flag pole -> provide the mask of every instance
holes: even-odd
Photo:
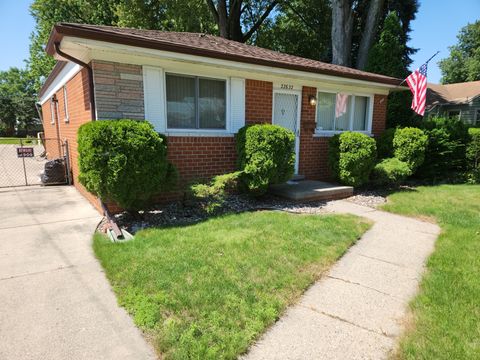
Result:
[[[438,55],[440,51],[438,51],[430,57],[424,64],[428,64],[430,60],[431,61],[436,55]],[[401,83],[397,85],[397,87],[401,86],[406,80],[408,78],[405,78]]]

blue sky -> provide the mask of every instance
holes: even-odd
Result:
[[[416,18],[412,23],[411,41],[409,45],[420,50],[413,56],[414,62],[411,69],[417,68],[439,49],[440,53],[429,65],[428,78],[430,82],[439,82],[441,75],[437,64],[438,60],[448,56],[448,47],[456,43],[456,36],[459,30],[468,23],[472,23],[480,18],[480,0],[420,0],[420,8]],[[0,43],[4,48],[4,53],[0,58],[0,70],[5,70],[12,66],[23,67],[23,60],[28,57],[29,34],[33,31],[34,22],[29,13],[29,5],[32,0],[0,0]]]

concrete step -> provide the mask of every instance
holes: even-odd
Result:
[[[295,174],[297,175],[293,175],[293,178],[292,176],[291,181],[301,181],[305,180],[305,176],[303,175]]]
[[[271,193],[291,200],[298,201],[332,200],[345,198],[353,195],[353,187],[347,186],[343,186],[320,181],[304,180],[302,181],[290,181],[286,183],[272,186],[270,190]]]

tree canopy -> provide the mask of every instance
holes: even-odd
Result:
[[[35,104],[35,91],[33,81],[29,75],[28,71],[16,68],[11,68],[7,71],[0,72],[0,122],[2,126],[2,131],[8,135],[12,135],[17,127],[27,129],[35,123],[38,117],[36,113]]]
[[[46,54],[44,49],[54,24],[61,22],[70,22],[172,31],[183,31],[207,33],[303,57],[365,69],[390,75],[402,77],[411,62],[410,56],[416,51],[408,47],[410,24],[418,9],[418,0],[219,0],[111,0],[107,1],[89,0],[33,0],[30,10],[36,24],[30,43],[30,54],[25,71],[17,69],[12,71],[20,71],[22,79],[29,79],[29,86],[23,90],[23,99],[35,96],[55,64],[55,60]],[[474,30],[465,30],[461,37],[461,44],[455,47],[455,51],[469,70],[461,70],[463,78],[471,79],[475,70],[478,76],[478,63],[469,58],[478,59],[478,41],[475,54],[473,43],[478,32],[478,22]],[[5,119],[9,107],[6,100],[0,100],[0,111]],[[16,87],[13,74],[3,74],[6,82],[12,81],[11,89]],[[388,49],[393,40],[387,37],[389,30],[395,40],[394,51]],[[395,23],[387,19],[392,12],[398,17]],[[338,44],[345,45],[339,51]],[[445,75],[446,80],[454,75]],[[445,59],[445,69],[449,65]],[[339,62],[339,55],[344,59]]]
[[[439,64],[442,74],[441,83],[446,84],[480,80],[480,19],[473,24],[469,24],[461,29],[457,37],[458,41],[456,45],[450,47],[450,56],[440,61]]]

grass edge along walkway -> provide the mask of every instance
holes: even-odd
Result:
[[[412,322],[400,342],[395,358],[402,359],[480,359],[480,206],[480,185],[440,185],[442,186],[419,187],[415,190],[395,193],[388,197],[388,202],[381,209],[408,216],[435,218],[443,231],[437,240],[434,252],[428,259],[426,272],[422,279],[419,293],[411,303]]]
[[[145,230],[137,233],[135,241],[121,244],[113,244],[97,233],[94,238],[94,249],[103,266],[121,305],[133,316],[135,323],[148,335],[163,358],[170,359],[196,358],[201,359],[233,359],[245,352],[252,343],[316,280],[369,228],[370,224],[360,218],[349,215],[297,215],[278,212],[263,211],[227,215],[189,226]]]

